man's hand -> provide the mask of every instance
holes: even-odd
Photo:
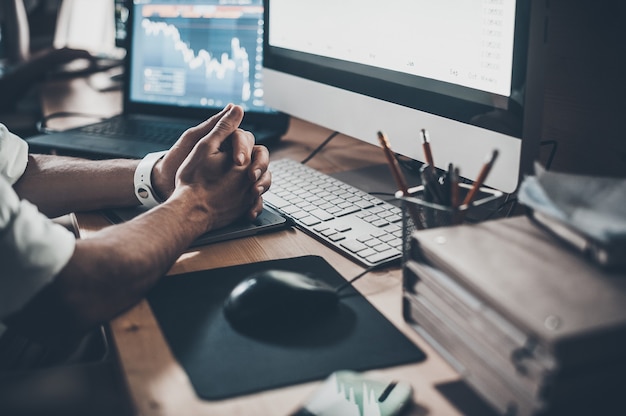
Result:
[[[240,107],[229,104],[219,113],[200,124],[187,130],[172,147],[167,154],[155,167],[152,174],[157,193],[163,199],[167,199],[174,192],[176,174],[180,166],[200,141],[212,134],[219,132],[219,147],[224,150],[228,148],[234,165],[241,167],[247,166],[248,177],[254,182],[253,193],[255,200],[247,214],[252,220],[262,211],[262,202],[261,195],[269,188],[271,181],[271,176],[268,170],[269,156],[267,149],[263,146],[254,146],[254,138],[251,133],[237,128],[243,118],[243,111]],[[231,112],[221,125],[220,122],[230,112]],[[214,163],[209,159],[206,163]]]
[[[254,145],[254,139],[251,133],[238,129],[243,117],[243,110],[238,106],[229,106],[222,112],[199,126],[193,133],[202,134],[190,150],[175,146],[178,155],[188,151],[188,155],[180,164],[175,176],[175,187],[172,197],[180,195],[193,196],[192,200],[207,216],[209,229],[222,227],[247,213],[252,217],[258,215],[262,208],[261,194],[270,186],[270,175],[267,169],[269,158],[267,150],[263,147]],[[187,146],[188,142],[181,141],[181,146]],[[162,164],[166,166],[167,159]]]

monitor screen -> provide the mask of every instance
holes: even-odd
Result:
[[[262,0],[134,0],[132,11],[132,35],[128,41],[130,98],[132,102],[152,105],[163,104],[192,109],[201,109],[221,107],[229,103],[241,105],[245,110],[260,113],[276,113],[273,109],[266,106],[263,101],[262,64],[263,8]]]
[[[537,153],[541,120],[542,81],[540,59],[543,42],[543,12],[530,0],[392,0],[383,3],[376,2],[319,0],[315,2],[283,0],[265,0],[264,74],[266,102],[274,108],[377,145],[377,130],[387,133],[394,151],[419,161],[424,161],[420,143],[420,129],[429,131],[436,166],[445,170],[450,162],[460,168],[462,176],[471,179],[477,176],[486,157],[497,149],[499,157],[486,184],[507,192],[515,191],[521,174],[530,170]]]

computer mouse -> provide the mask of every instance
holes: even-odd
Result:
[[[339,297],[335,289],[327,284],[301,273],[283,270],[270,269],[253,274],[243,279],[230,293],[224,304],[224,312],[227,319],[234,328],[258,331],[279,331],[288,329],[301,328],[328,317],[338,309]]]

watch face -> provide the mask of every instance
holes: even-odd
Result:
[[[146,188],[142,186],[140,187],[138,187],[137,192],[138,196],[143,199],[147,199],[150,195],[150,194],[147,188]]]

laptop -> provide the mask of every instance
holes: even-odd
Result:
[[[114,157],[141,158],[148,153],[168,149],[184,131],[218,112],[228,103],[239,104],[246,110],[242,128],[253,132],[258,143],[268,144],[284,135],[288,125],[288,116],[267,107],[263,102],[262,65],[263,9],[262,0],[251,0],[244,2],[225,2],[221,0],[128,0],[129,10],[127,29],[122,114],[100,122],[65,131],[33,136],[26,139],[34,149],[48,150],[53,149],[66,153]]]

